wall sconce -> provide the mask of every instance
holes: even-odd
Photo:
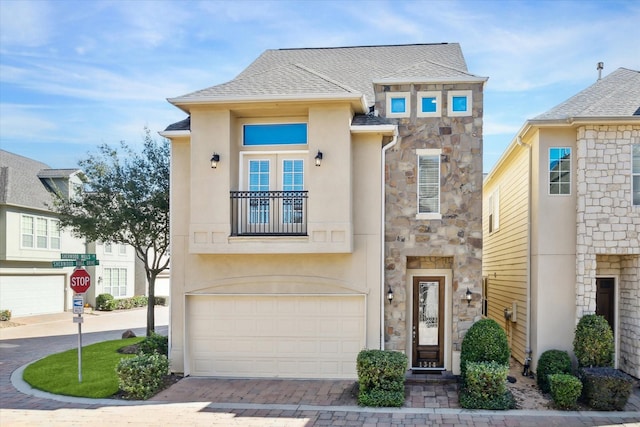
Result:
[[[218,163],[220,160],[220,155],[216,153],[214,153],[211,158],[210,163],[211,161],[211,168],[217,168]]]
[[[317,154],[315,157],[315,165],[317,166],[321,166],[322,161],[323,157],[323,153],[322,152],[318,150]]]
[[[468,287],[467,290],[465,294],[465,298],[468,304],[469,307],[472,300],[472,293]]]
[[[387,298],[390,304],[393,301],[394,295],[392,290],[390,286],[387,293]]]

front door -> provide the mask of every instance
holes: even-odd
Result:
[[[605,317],[611,327],[612,331],[615,333],[615,278],[596,278],[596,314]]]
[[[444,339],[444,277],[413,277],[413,316],[412,339],[412,368],[444,369]]]

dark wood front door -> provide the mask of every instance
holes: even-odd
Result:
[[[615,334],[615,278],[596,278],[596,315],[602,315],[607,320]]]
[[[412,339],[412,368],[444,369],[443,353],[444,347],[444,277],[413,277],[413,316]]]

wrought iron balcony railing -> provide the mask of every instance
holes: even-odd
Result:
[[[307,236],[307,202],[308,196],[307,191],[230,191],[231,205],[231,236]]]

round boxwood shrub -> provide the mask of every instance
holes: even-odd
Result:
[[[552,349],[543,352],[538,361],[536,378],[537,384],[541,391],[546,393],[550,392],[549,375],[556,374],[570,374],[572,369],[570,355],[565,351]]]
[[[575,409],[577,401],[581,394],[583,386],[580,380],[572,375],[559,373],[557,374],[552,374],[548,376],[549,389],[555,405],[560,409]]]
[[[614,355],[614,339],[612,330],[606,319],[601,315],[590,314],[582,317],[579,321],[575,331],[575,337],[573,343],[574,353],[578,361],[579,367],[612,367]]]
[[[111,294],[106,293],[100,294],[96,297],[96,309],[102,311],[112,311],[115,307],[115,303],[114,298]]]
[[[466,365],[470,362],[489,362],[493,361],[505,365],[509,366],[510,352],[506,334],[499,324],[494,319],[484,318],[473,324],[466,334],[461,345],[461,376],[464,383],[466,372]]]

